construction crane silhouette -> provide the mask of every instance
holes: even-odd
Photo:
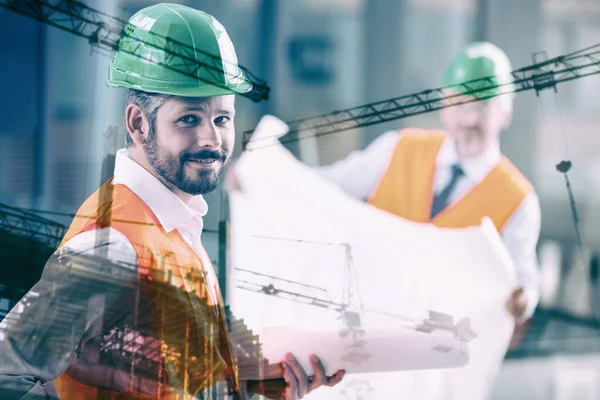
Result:
[[[324,308],[338,313],[338,319],[343,323],[338,335],[342,338],[350,338],[350,343],[345,348],[344,360],[349,363],[355,373],[367,373],[370,356],[366,348],[367,343],[365,339],[366,333],[361,321],[361,314],[379,314],[398,321],[402,321],[405,327],[426,333],[430,333],[437,330],[450,331],[459,342],[469,342],[477,336],[471,329],[469,318],[464,318],[455,324],[452,316],[434,311],[429,311],[429,318],[419,321],[398,315],[377,310],[365,308],[362,300],[351,247],[349,243],[322,242],[318,241],[255,235],[254,238],[327,246],[342,247],[344,251],[344,264],[342,296],[341,302],[333,301],[325,289],[311,285],[240,268],[235,268],[238,272],[258,278],[254,280],[236,277],[236,287],[245,290],[317,307]],[[353,375],[350,381],[346,381],[341,391],[346,399],[364,399],[373,389],[368,379],[360,378]],[[283,288],[291,285],[296,286],[300,291],[287,290]],[[301,293],[302,290],[320,294],[320,296]],[[266,278],[267,282],[258,282],[261,278]]]
[[[342,299],[338,302],[332,300],[326,289],[315,286],[241,268],[234,268],[239,272],[249,276],[257,277],[254,281],[247,278],[236,277],[236,287],[244,290],[276,297],[287,300],[327,309],[337,313],[345,328],[340,332],[344,337],[349,333],[353,334],[359,332],[354,330],[362,328],[360,313],[376,314],[404,322],[405,326],[412,327],[416,325],[418,330],[425,332],[430,332],[437,329],[451,331],[459,341],[470,342],[475,336],[470,330],[470,325],[468,319],[462,320],[455,325],[447,315],[433,311],[429,313],[429,319],[424,320],[418,320],[387,312],[364,307],[357,278],[351,246],[347,243],[324,242],[289,238],[282,238],[260,235],[255,235],[254,238],[339,247],[344,248],[344,263]],[[311,295],[300,292],[304,289],[321,295]],[[292,291],[284,288],[290,285],[296,286],[298,290]],[[268,282],[260,282],[260,278],[266,279]]]
[[[81,2],[73,0],[0,0],[0,6],[14,12],[28,17],[86,39],[93,48],[99,49],[101,53],[110,55],[117,47],[121,36],[130,36],[134,34],[125,21],[89,7]],[[184,44],[153,33],[143,39],[144,45],[158,48],[166,53],[166,58],[160,64],[177,72],[219,86],[218,75],[231,75],[219,57],[193,48]],[[255,102],[268,99],[270,90],[265,81],[258,78],[246,68],[240,65],[238,66],[252,83],[253,87],[249,93],[237,93]],[[207,80],[200,78],[198,73],[201,69],[211,74],[211,79]],[[137,56],[136,49],[121,47],[121,51]],[[143,59],[147,61],[157,63],[157,60]]]
[[[511,71],[513,81],[499,85],[492,76],[466,82],[462,84],[430,89],[415,93],[316,116],[286,122],[290,131],[279,141],[284,144],[297,141],[305,138],[322,136],[414,116],[461,104],[484,100],[495,97],[491,92],[498,89],[501,94],[507,94],[531,90],[535,90],[537,95],[543,90],[550,89],[557,91],[557,84],[600,73],[600,44],[548,60],[546,51],[533,54],[533,65]],[[270,146],[273,137],[250,139],[254,130],[248,130],[243,133],[243,143],[246,150],[251,151]]]
[[[338,313],[338,318],[343,325],[338,334],[342,338],[349,337],[350,343],[345,346],[346,351],[343,358],[352,365],[354,372],[361,371],[365,372],[370,356],[365,347],[366,343],[364,337],[366,333],[361,324],[361,313],[363,305],[358,288],[353,262],[351,248],[348,243],[332,243],[293,239],[279,238],[264,236],[253,236],[257,238],[332,246],[340,246],[344,248],[344,272],[342,301],[338,303],[331,300],[325,289],[310,285],[239,268],[235,268],[237,271],[259,278],[266,278],[270,283],[264,284],[248,279],[236,279],[236,287],[245,290],[327,309]],[[353,376],[351,380],[345,383],[342,392],[347,399],[354,393],[354,398],[361,398],[364,392],[368,393],[373,390],[368,379],[359,379]],[[285,285],[293,285],[303,289],[321,293],[321,297],[309,295],[276,287],[277,283]],[[349,388],[353,393],[348,393]]]
[[[60,223],[41,217],[35,213],[23,209],[2,204],[0,204],[0,230],[46,244],[51,248],[56,248],[66,232],[66,227]]]

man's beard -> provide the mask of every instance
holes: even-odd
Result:
[[[218,151],[212,150],[204,150],[192,153],[183,153],[179,156],[167,153],[165,150],[160,148],[155,137],[144,145],[144,149],[149,163],[163,180],[163,182],[172,188],[176,188],[187,194],[195,195],[206,194],[215,190],[221,182],[229,160],[225,150]],[[222,162],[222,166],[217,170],[206,169],[206,170],[201,169],[197,171],[197,176],[191,178],[186,176],[185,171],[185,162],[191,159],[201,160],[204,159],[214,159]]]

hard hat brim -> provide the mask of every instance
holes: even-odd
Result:
[[[186,97],[207,97],[246,93],[252,90],[253,85],[241,71],[232,81],[225,85],[216,85],[198,80],[198,85],[190,85],[190,81],[184,82],[178,82],[140,77],[120,70],[111,65],[109,69],[109,78],[106,82],[107,86],[112,87],[119,87],[133,89],[153,93],[158,93]]]

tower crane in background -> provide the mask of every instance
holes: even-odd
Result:
[[[467,317],[455,324],[452,316],[429,310],[429,318],[419,321],[398,315],[371,309],[365,308],[362,300],[351,247],[349,243],[337,243],[265,236],[257,236],[253,238],[344,248],[344,265],[341,302],[333,301],[325,289],[318,287],[240,268],[236,268],[237,273],[241,273],[248,277],[244,278],[236,277],[236,287],[251,292],[272,296],[286,300],[327,309],[337,313],[342,326],[339,332],[340,338],[349,338],[344,358],[353,368],[353,372],[368,372],[368,362],[370,357],[366,347],[367,342],[364,340],[366,333],[362,324],[361,315],[368,314],[378,314],[394,320],[401,321],[402,325],[410,329],[415,329],[426,334],[437,330],[450,331],[459,342],[470,342],[477,335],[471,330],[470,321]],[[354,376],[346,382],[342,391],[346,398],[362,399],[373,389],[367,379],[361,379]],[[286,289],[291,286],[296,289]]]
[[[496,85],[494,77],[487,77],[452,86],[430,89],[415,93],[316,116],[287,122],[289,131],[280,143],[289,143],[310,137],[321,136],[405,118],[443,109],[447,107],[488,99],[496,96],[485,94],[493,89],[500,89],[502,94],[514,93],[531,90],[535,90],[537,96],[542,90],[553,89],[557,93],[557,84],[600,73],[600,43],[569,54],[547,59],[546,52],[534,53],[533,57],[534,64],[512,71],[513,81]],[[244,148],[252,151],[271,145],[268,137],[252,140],[251,148],[247,148],[254,130],[244,131]],[[448,93],[451,89],[456,93]],[[263,139],[265,144],[261,146]]]
[[[73,0],[0,0],[0,6],[9,10],[55,27],[88,40],[90,45],[109,55],[116,49],[121,36],[130,36],[131,32],[127,30],[127,22],[89,7],[81,2]],[[165,38],[153,33],[144,39],[144,45],[157,47],[166,52],[171,59],[183,59],[189,62],[172,63],[168,59],[161,63],[165,67],[185,75],[200,79],[198,71],[203,69],[214,74],[228,74],[227,69],[223,67],[214,55],[203,52],[181,43],[171,40],[167,42]],[[246,68],[238,65],[252,83],[253,87],[249,93],[238,93],[255,102],[268,99],[270,89],[265,81],[258,78]],[[134,48],[120,50],[133,55],[137,55]],[[219,86],[216,79],[208,83]],[[158,62],[155,59],[146,61]],[[199,57],[206,61],[198,61]]]
[[[352,247],[347,243],[323,242],[298,239],[284,238],[255,235],[254,238],[344,248],[344,262],[342,294],[341,302],[333,301],[326,289],[241,268],[235,269],[249,278],[236,278],[236,288],[277,297],[283,299],[327,309],[339,313],[339,318],[345,328],[339,333],[343,336],[354,335],[361,326],[360,313],[376,314],[404,322],[406,326],[414,327],[416,320],[383,311],[365,308],[360,293],[360,289],[353,258]],[[453,322],[444,318],[444,314],[431,312],[428,321],[417,328],[420,330],[429,332],[435,329],[441,329],[450,330],[455,334],[456,338],[466,342],[470,341],[474,337],[468,334],[468,321],[462,321],[457,324],[461,327],[460,333],[454,326]],[[290,285],[296,288],[293,290],[284,289]],[[316,294],[305,294],[309,291]],[[268,282],[260,282],[264,279]]]

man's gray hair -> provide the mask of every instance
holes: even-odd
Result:
[[[172,96],[171,95],[156,93],[150,93],[133,89],[129,89],[126,99],[126,105],[135,104],[140,108],[146,117],[150,126],[149,139],[153,139],[155,134],[155,123],[157,112],[161,105]],[[133,145],[133,141],[128,133],[126,137],[126,144],[128,148]]]

